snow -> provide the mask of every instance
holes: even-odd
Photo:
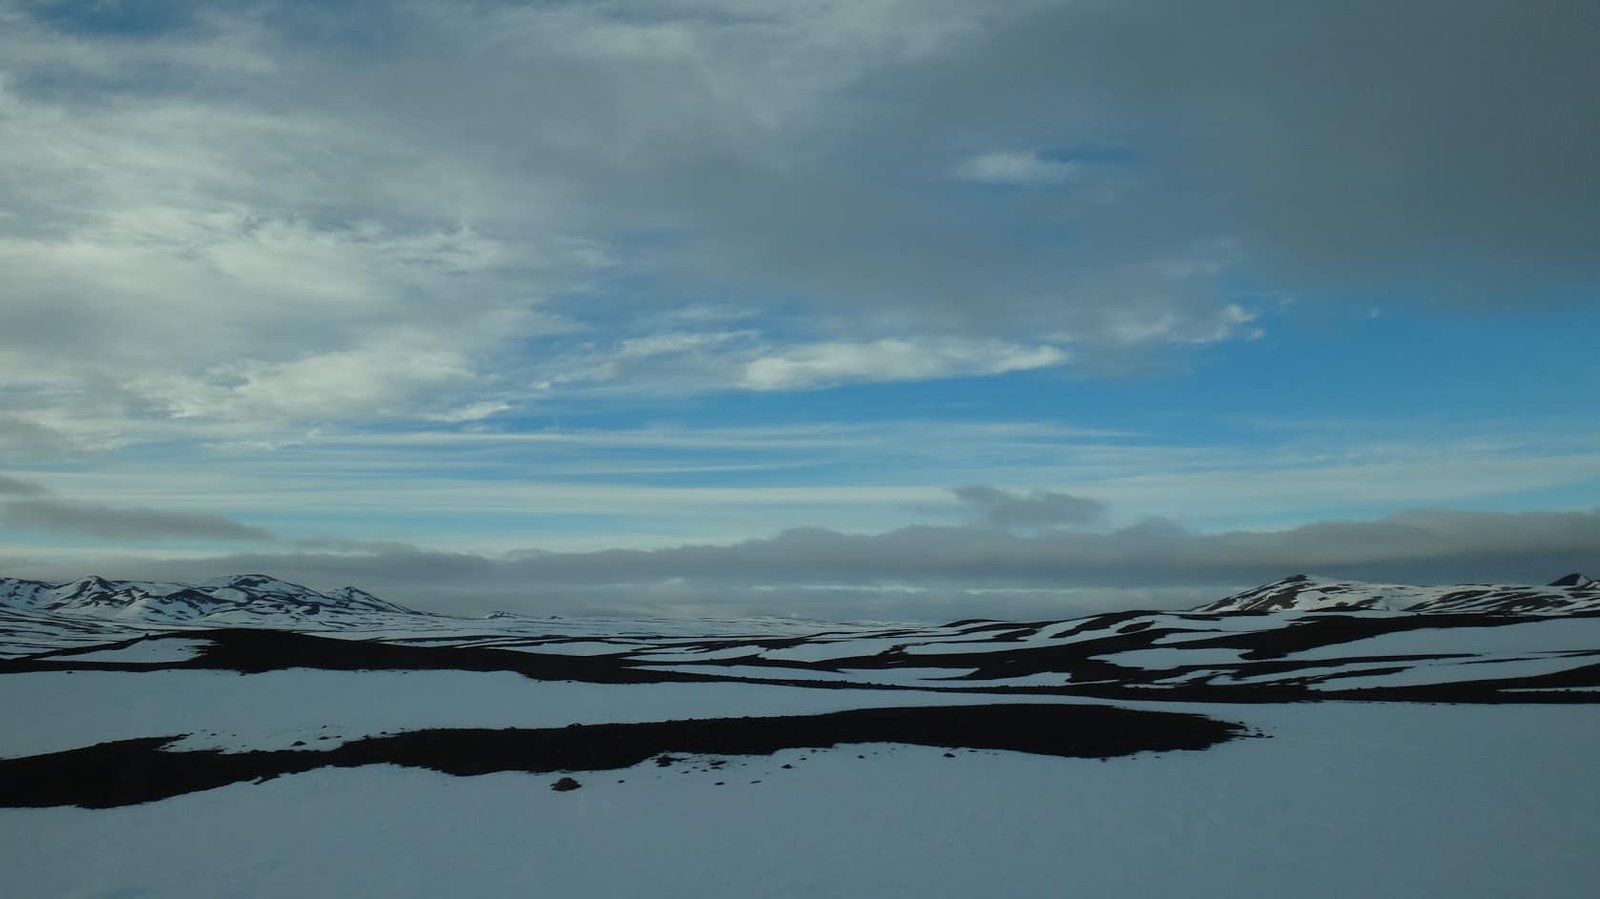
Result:
[[[1600,611],[1600,591],[1586,578],[1578,575],[1571,584],[1556,583],[1545,585],[1472,584],[1428,586],[1360,582],[1296,575],[1239,593],[1202,607],[1207,612],[1238,612],[1264,609],[1325,610],[1354,605],[1380,610],[1408,610],[1433,613],[1470,611],[1515,612],[1526,614],[1562,614],[1584,611]]]
[[[737,665],[700,666],[685,664],[671,665],[651,665],[651,670],[667,671],[697,674],[714,674],[720,676],[769,681],[815,681],[821,683],[848,683],[899,686],[919,686],[934,682],[944,682],[974,674],[976,669],[969,668],[913,668],[817,670],[768,666]],[[1059,684],[1066,681],[1063,675],[1053,675],[1052,683]],[[1007,685],[1015,684],[1017,679],[1006,679]]]
[[[872,656],[905,644],[908,640],[904,637],[896,639],[860,639],[844,641],[835,640],[810,642],[793,647],[776,650],[768,650],[761,653],[762,658],[774,661],[821,662],[843,657]]]
[[[205,644],[200,641],[167,639],[158,641],[142,640],[125,647],[73,653],[69,659],[80,662],[104,662],[130,664],[158,664],[187,661],[198,656]]]
[[[194,734],[184,748],[287,748],[296,740],[340,740],[402,730],[442,727],[559,727],[574,723],[640,722],[678,718],[826,713],[853,708],[969,703],[987,701],[932,692],[809,688],[741,683],[598,684],[536,681],[508,672],[424,671],[329,671],[291,669],[248,675],[202,670],[137,672],[40,672],[0,676],[0,757],[24,756],[137,737]]]
[[[1573,658],[1554,655],[1524,659],[1455,662],[1445,661],[1416,663],[1406,671],[1368,676],[1339,677],[1321,684],[1319,688],[1340,690],[1373,687],[1400,687],[1495,679],[1510,679],[1553,674],[1573,668]],[[1393,667],[1393,663],[1375,663],[1370,668],[1377,670]]]
[[[1331,659],[1364,656],[1440,653],[1478,653],[1515,654],[1560,651],[1600,650],[1600,618],[1553,618],[1498,624],[1487,618],[1485,627],[1418,628],[1304,650],[1293,654],[1294,659]]]
[[[20,896],[498,896],[523,894],[610,897],[1014,896],[1023,897],[1589,897],[1600,894],[1600,780],[1589,764],[1600,750],[1600,704],[1202,704],[1158,702],[1164,686],[1145,686],[1146,702],[1064,697],[1059,701],[1194,712],[1249,725],[1267,735],[1196,751],[1089,760],[879,744],[840,747],[576,774],[582,789],[551,792],[556,776],[505,773],[463,778],[389,766],[318,770],[115,809],[0,809],[2,892]],[[809,714],[873,707],[1052,701],[1047,695],[974,693],[972,687],[1067,686],[1069,672],[1036,670],[1050,652],[1013,657],[1023,675],[980,682],[950,679],[975,672],[965,655],[1064,647],[1061,666],[1091,678],[1133,676],[1074,667],[1072,644],[1118,637],[1092,658],[1130,669],[1202,668],[1185,679],[1271,683],[1338,674],[1323,689],[1434,684],[1570,670],[1592,664],[1600,647],[1600,618],[1456,620],[1246,663],[1243,649],[1190,645],[1224,635],[1253,646],[1295,645],[1274,632],[1326,617],[1295,612],[1215,617],[1162,612],[1062,622],[842,626],[791,620],[448,618],[364,607],[334,622],[299,614],[309,590],[251,576],[214,581],[209,594],[250,600],[205,620],[293,628],[329,636],[581,656],[626,655],[646,669],[714,674],[730,681],[610,684],[534,680],[510,671],[284,669],[250,674],[196,668],[121,672],[91,666],[186,663],[213,640],[150,620],[189,613],[179,586],[93,581],[59,587],[0,579],[0,647],[12,655],[54,650],[0,674],[0,759],[141,737],[180,736],[176,750],[325,750],[346,740],[427,728],[539,728],[713,717]],[[39,603],[82,587],[109,599],[81,617],[41,611]],[[830,670],[832,663],[893,651],[903,667]],[[1372,610],[1348,615],[1390,621],[1409,613]],[[1462,655],[1390,662],[1376,656]],[[843,680],[900,689],[835,688]],[[369,600],[338,590],[322,599]],[[1562,699],[1590,701],[1581,687]]]
[[[553,776],[502,774],[465,778],[391,767],[320,771],[118,809],[0,810],[0,858],[11,894],[33,896],[449,896],[739,897],[898,896],[932,899],[978,896],[1186,899],[1245,896],[1346,897],[1524,897],[1587,899],[1600,891],[1600,866],[1591,849],[1600,839],[1600,784],[1588,766],[1600,744],[1600,713],[1584,708],[1323,704],[1222,710],[1273,734],[1204,751],[1137,756],[1105,762],[1032,756],[876,745],[733,760],[716,772],[651,766],[579,776],[581,790],[552,793]]]

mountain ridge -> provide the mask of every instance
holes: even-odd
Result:
[[[267,621],[288,623],[359,624],[381,615],[428,615],[384,600],[350,585],[326,592],[257,573],[216,577],[193,584],[154,581],[112,580],[96,575],[58,584],[15,578],[0,578],[0,606],[48,614],[166,624],[246,624]]]
[[[1192,611],[1207,613],[1309,612],[1326,611],[1383,611],[1417,613],[1560,614],[1600,611],[1600,582],[1579,573],[1571,573],[1544,585],[1462,584],[1432,586],[1344,581],[1299,573],[1200,606]]]

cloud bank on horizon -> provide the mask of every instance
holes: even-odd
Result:
[[[493,555],[331,539],[283,541],[269,532],[217,516],[89,506],[38,497],[36,486],[18,481],[2,513],[9,524],[100,537],[151,540],[178,537],[256,542],[256,550],[191,558],[119,558],[110,561],[120,577],[177,581],[205,580],[219,571],[262,571],[315,584],[350,583],[431,610],[467,612],[741,614],[836,618],[943,619],[990,614],[1045,616],[1126,606],[1161,607],[1194,605],[1238,585],[1266,582],[1293,570],[1413,584],[1465,581],[1535,583],[1592,564],[1600,539],[1600,508],[1582,512],[1476,512],[1418,509],[1369,521],[1326,521],[1272,531],[1197,532],[1169,519],[1152,518],[1115,529],[1086,530],[1108,512],[1101,501],[1044,490],[1023,494],[972,485],[951,490],[953,512],[967,524],[910,526],[870,535],[811,527],[729,544],[579,551],[522,550]],[[28,575],[61,582],[79,576],[73,563],[23,565]]]
[[[848,583],[950,590],[1049,586],[1161,589],[1253,579],[1331,533],[1397,534],[1404,553],[1306,556],[1332,573],[1443,577],[1446,559],[1493,577],[1600,552],[1588,517],[1600,504],[1600,316],[1600,175],[1591,158],[1600,137],[1600,9],[1579,0],[1303,3],[791,2],[301,4],[0,1],[0,183],[0,555],[25,569],[231,563],[274,548],[290,571],[382,564],[478,558],[486,571],[542,575],[556,558],[652,560],[638,582],[828,589],[859,553],[933,552],[921,574],[908,560]],[[1224,555],[1251,547],[1253,561],[1167,567],[1113,550],[1159,535]],[[759,547],[809,560],[813,581],[741,567]],[[1122,575],[1086,562],[1038,567],[1032,552],[1116,558]],[[1449,515],[1469,515],[1476,543],[1437,536]],[[727,571],[677,572],[674,553],[697,553]],[[1524,541],[1533,521],[1549,531],[1548,557]]]

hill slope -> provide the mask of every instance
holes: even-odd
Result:
[[[183,624],[198,626],[273,626],[291,629],[304,625],[356,627],[389,616],[423,614],[380,599],[351,586],[326,593],[256,573],[217,578],[192,585],[141,581],[115,581],[96,576],[61,584],[6,578],[0,579],[0,606],[25,611],[80,618],[104,619],[152,625]]]
[[[1600,611],[1600,583],[1580,574],[1570,574],[1544,586],[1482,584],[1426,586],[1339,581],[1298,574],[1198,607],[1195,612],[1214,613],[1346,610],[1377,610],[1428,613],[1561,614]]]

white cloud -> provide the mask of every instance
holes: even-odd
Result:
[[[1033,152],[990,152],[973,157],[962,164],[957,170],[958,176],[967,180],[991,184],[1026,186],[1060,184],[1074,180],[1082,174],[1082,166],[1073,162],[1047,158]]]
[[[294,420],[381,419],[401,413],[401,404],[429,391],[469,382],[475,378],[464,355],[407,335],[374,341],[352,349],[308,355],[280,363],[248,362],[211,369],[198,378],[183,380],[167,391],[151,391],[169,402],[170,413],[176,417],[242,417],[254,420],[285,418]]]
[[[1264,335],[1263,329],[1245,327],[1259,319],[1256,314],[1236,304],[1229,304],[1207,312],[1203,317],[1167,312],[1141,315],[1134,311],[1129,314],[1112,313],[1107,324],[1107,334],[1118,343],[1129,345],[1168,344],[1207,345],[1244,336],[1253,340]]]
[[[19,421],[48,426],[80,446],[119,441],[163,417],[219,419],[268,430],[309,420],[429,416],[444,407],[482,409],[494,354],[509,343],[571,330],[544,308],[549,290],[572,286],[609,261],[596,243],[550,229],[537,249],[480,233],[464,218],[449,167],[310,108],[253,109],[244,87],[257,71],[216,71],[215,93],[118,92],[43,96],[25,91],[17,78],[0,75],[0,110],[28,140],[0,144],[0,202],[14,213],[0,220],[0,267],[8,273],[0,345],[0,405]],[[177,49],[167,59],[156,42],[93,41],[102,55],[74,54],[35,64],[55,67],[63,79],[93,75],[120,86],[154,58],[182,69],[194,62]],[[82,50],[87,41],[36,30],[25,39]],[[223,48],[240,39],[235,22],[213,38]],[[190,35],[180,47],[207,40]]]
[[[1064,365],[1071,361],[1069,350],[1050,344],[1022,344],[993,339],[929,337],[868,340],[779,343],[750,328],[736,331],[698,332],[673,331],[627,339],[605,346],[591,344],[542,364],[535,387],[546,392],[562,391],[591,394],[680,395],[727,390],[776,391],[815,389],[843,384],[985,376]]]
[[[744,368],[739,385],[753,390],[793,390],[856,382],[913,380],[995,374],[1060,366],[1071,360],[1068,351],[1052,345],[1024,345],[1005,342],[948,338],[915,340],[887,339],[865,342],[830,342],[787,348],[750,361]]]
[[[514,408],[511,403],[497,400],[487,400],[449,409],[423,417],[427,420],[455,424],[481,421],[491,418]]]

